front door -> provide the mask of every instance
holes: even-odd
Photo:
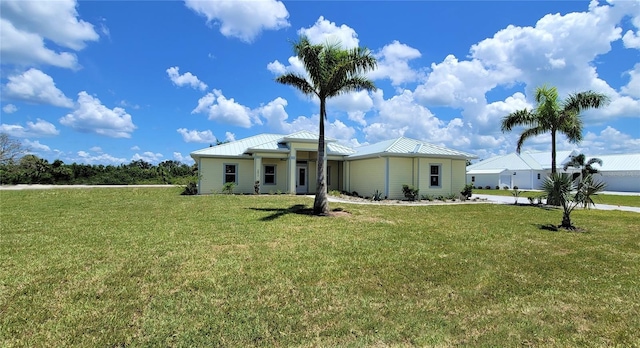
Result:
[[[296,193],[299,194],[304,194],[308,193],[307,176],[307,168],[308,167],[299,165],[297,166],[296,175]]]

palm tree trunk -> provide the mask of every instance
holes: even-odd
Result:
[[[551,174],[556,173],[556,130],[552,128],[551,132],[552,142],[552,147],[551,154],[552,158],[551,167]]]
[[[562,220],[561,227],[569,229],[573,228],[570,217],[570,213],[566,212],[563,212],[563,216]]]
[[[324,120],[326,116],[326,102],[325,98],[320,98],[320,114],[318,147],[317,166],[317,179],[316,192],[313,211],[315,215],[327,215],[329,211],[326,181],[324,166],[325,160],[326,160],[324,126]]]
[[[551,144],[552,148],[551,153],[552,160],[551,158],[551,174],[555,174],[556,172],[556,130],[552,128],[551,131],[551,135],[552,139]],[[548,197],[547,198],[547,204],[555,206],[559,206],[560,204],[560,197],[550,196]],[[564,217],[563,219],[563,225],[564,223]]]

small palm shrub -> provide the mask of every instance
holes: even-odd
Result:
[[[553,173],[546,178],[542,185],[542,187],[548,198],[553,197],[563,210],[563,217],[560,227],[568,229],[575,229],[571,221],[570,216],[572,212],[579,204],[586,208],[595,205],[591,197],[605,189],[606,184],[602,182],[596,182],[590,173],[577,184],[572,180],[571,176],[565,173]]]
[[[181,194],[182,195],[197,195],[198,191],[197,183],[195,181],[192,181],[188,182]]]
[[[467,184],[460,193],[467,201],[472,195],[473,187],[473,184]]]
[[[228,182],[223,185],[222,192],[228,194],[233,194],[233,191],[236,186],[235,182]]]
[[[418,189],[413,186],[408,185],[404,184],[402,187],[403,193],[405,197],[406,198],[411,201],[416,201],[419,197],[418,192],[419,194],[419,189]]]
[[[516,188],[514,188],[511,192],[515,200],[514,204],[518,205],[518,198],[523,191],[521,191]]]
[[[423,200],[432,201],[434,200],[434,196],[430,194],[425,194],[427,195],[422,195],[421,198]]]
[[[458,197],[458,195],[454,193],[450,193],[452,194],[449,194],[444,197],[446,201],[447,200],[450,200],[455,201]]]

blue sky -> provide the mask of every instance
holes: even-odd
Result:
[[[261,133],[290,133],[300,130],[317,131],[319,103],[290,88],[273,82],[276,76],[289,71],[301,71],[300,63],[292,55],[291,42],[304,34],[317,43],[339,40],[344,47],[365,46],[378,58],[378,68],[369,74],[379,90],[344,95],[330,100],[326,134],[351,147],[401,136],[410,137],[472,153],[482,158],[513,152],[519,132],[500,133],[500,119],[511,112],[533,106],[533,90],[544,84],[557,86],[562,98],[573,92],[593,90],[607,94],[612,100],[606,108],[584,112],[584,141],[577,146],[559,138],[558,149],[577,149],[589,155],[640,152],[640,1],[374,1],[136,1],[4,1],[0,2],[0,35],[1,131],[18,138],[38,156],[67,163],[119,164],[141,159],[154,163],[169,159],[192,163],[189,153],[218,141],[233,140]],[[550,151],[550,136],[541,136],[525,143],[524,151]]]

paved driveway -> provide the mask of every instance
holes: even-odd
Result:
[[[497,204],[515,204],[515,198],[513,197],[492,195],[480,194],[473,194],[472,197],[482,198]],[[621,206],[601,204],[597,204],[591,209],[606,210],[615,210],[628,211],[633,212],[640,213],[640,207],[635,207]],[[524,197],[518,197],[518,204],[529,204],[528,198]]]

